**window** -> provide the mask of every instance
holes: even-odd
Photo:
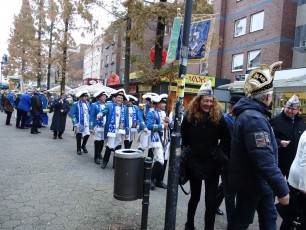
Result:
[[[237,54],[233,55],[232,60],[232,72],[238,71],[242,71],[243,69],[243,63],[244,55],[242,52],[241,54]]]
[[[302,26],[298,26],[296,27],[295,38],[295,42],[294,46],[297,47],[305,47],[306,45],[306,25],[300,25]]]
[[[259,50],[256,50],[248,52],[248,58],[247,69],[251,69],[259,66],[260,65],[261,51]]]
[[[104,67],[104,61],[103,59],[101,63],[103,63],[101,65],[101,69],[105,68]]]
[[[243,19],[239,19],[235,21],[235,32],[234,37],[237,37],[245,34],[246,32],[246,18],[241,18]]]
[[[264,11],[251,15],[250,32],[258,31],[259,30],[263,29],[264,25]]]
[[[109,55],[107,55],[106,58],[106,64],[110,63],[109,62]]]

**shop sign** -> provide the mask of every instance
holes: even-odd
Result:
[[[93,85],[99,83],[104,85],[104,79],[89,78],[85,79],[87,80],[87,85]]]
[[[150,85],[138,85],[138,91],[141,92],[148,92],[146,91],[150,92],[152,90],[152,86]]]
[[[185,93],[193,94],[197,94],[199,90],[198,88],[193,88],[185,87]],[[170,89],[172,92],[176,92],[177,88],[177,86],[171,86]]]

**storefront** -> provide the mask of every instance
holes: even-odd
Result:
[[[274,85],[273,89],[274,93],[273,95],[272,114],[275,115],[279,113],[283,110],[286,103],[290,98],[294,94],[298,96],[301,102],[301,109],[300,114],[303,118],[306,125],[306,68],[300,68],[296,69],[289,69],[277,71],[274,78]],[[220,86],[217,88],[225,90],[229,90],[231,94],[244,94],[244,81],[237,81],[232,83]]]

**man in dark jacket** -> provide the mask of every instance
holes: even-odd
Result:
[[[260,229],[270,230],[276,230],[276,224],[277,214],[274,202],[274,194],[278,197],[278,201],[286,206],[289,202],[289,189],[285,180],[278,166],[278,162],[277,145],[274,134],[268,120],[270,114],[268,105],[272,102],[273,88],[273,79],[276,69],[280,68],[281,62],[277,62],[270,67],[263,65],[256,69],[252,70],[245,82],[244,88],[247,98],[243,98],[234,106],[233,111],[236,117],[233,132],[232,145],[229,169],[229,184],[236,193],[236,206],[227,230],[246,229],[253,221],[254,216],[256,209],[258,213]]]
[[[31,134],[36,134],[41,133],[38,131],[38,127],[40,124],[40,115],[43,111],[42,106],[42,102],[37,92],[34,92],[34,93],[31,99],[31,113],[33,116],[33,120],[31,130]]]
[[[16,124],[16,128],[24,129],[26,128],[25,125],[28,118],[29,113],[30,115],[31,100],[32,92],[28,92],[23,94],[17,107],[17,115]],[[21,121],[21,125],[20,123]]]
[[[300,108],[300,102],[297,96],[293,95],[287,102],[283,111],[279,114],[273,117],[270,121],[272,127],[274,132],[279,149],[279,167],[286,178],[288,178],[289,171],[292,163],[295,157],[300,137],[306,128],[302,118],[298,115]]]
[[[62,139],[62,135],[65,129],[67,115],[70,110],[70,105],[68,101],[66,100],[65,95],[63,92],[58,99],[54,100],[54,101],[52,104],[52,108],[54,112],[53,118],[52,119],[52,123],[50,129],[51,130],[53,131],[53,139],[57,139],[57,137],[60,139]]]

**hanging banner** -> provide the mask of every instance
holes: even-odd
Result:
[[[188,61],[193,60],[197,61],[198,62],[202,59],[204,59],[206,54],[208,55],[207,49],[208,51],[209,47],[209,43],[210,44],[209,40],[211,36],[210,35],[212,31],[212,21],[213,20],[209,19],[203,21],[191,23],[191,27],[190,31],[188,49]],[[181,41],[182,34],[180,33],[179,39],[178,42],[178,47],[176,56],[176,60],[179,60],[180,57]],[[182,28],[181,26],[181,30],[182,32]]]
[[[168,64],[174,62],[176,58],[176,54],[178,46],[179,36],[180,36],[180,32],[182,21],[182,17],[176,17],[174,18],[173,27],[171,33],[171,35],[168,48],[167,55],[166,63]]]

